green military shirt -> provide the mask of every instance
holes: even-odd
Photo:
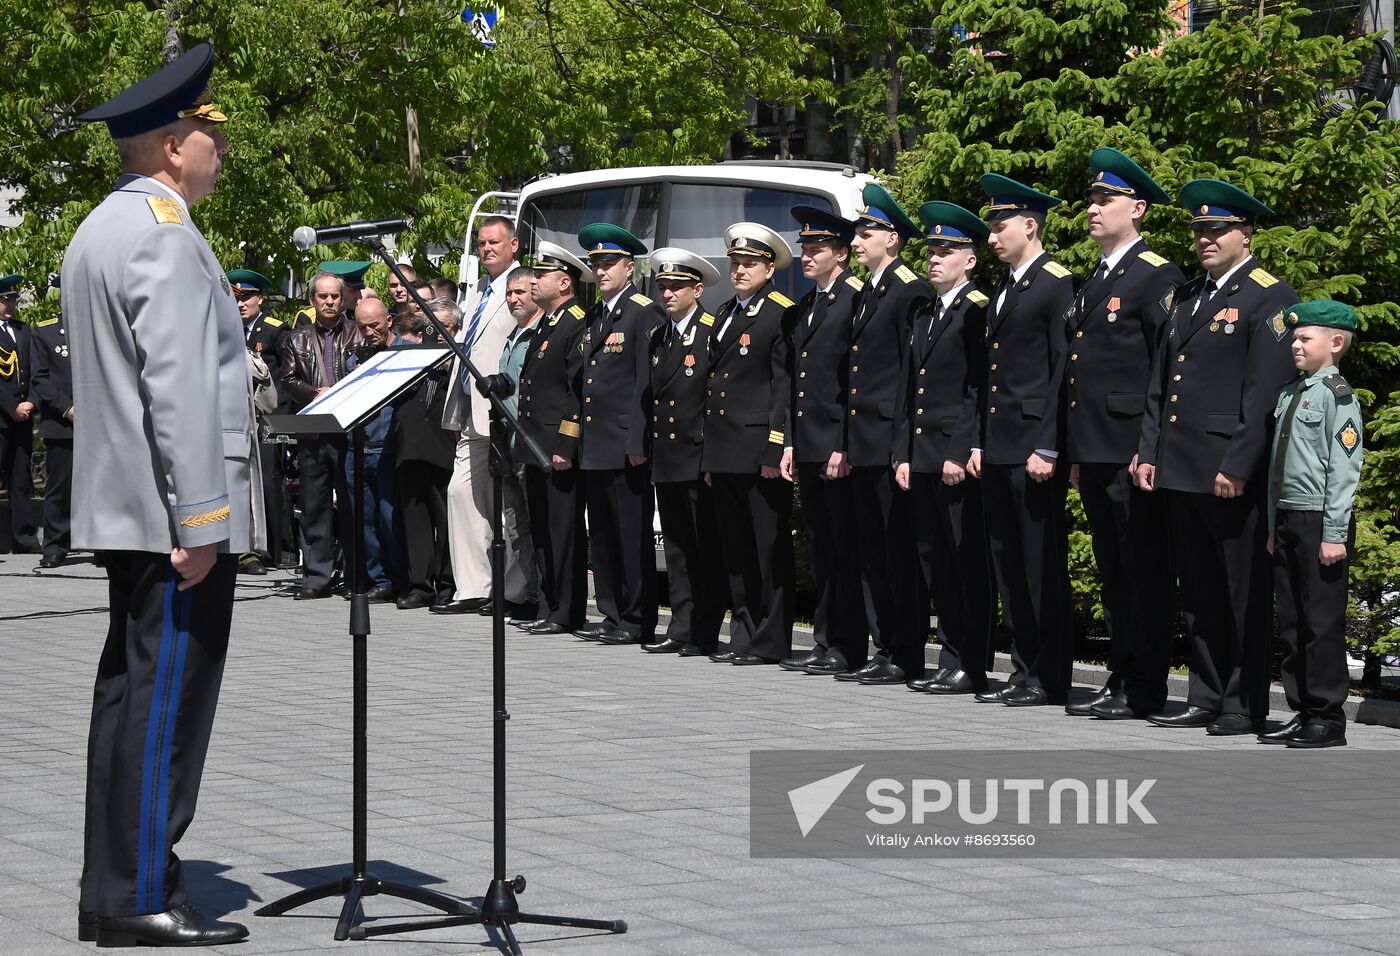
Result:
[[[1339,543],[1347,542],[1354,498],[1362,462],[1362,420],[1356,397],[1335,366],[1328,366],[1311,375],[1301,376],[1282,390],[1275,408],[1276,425],[1269,468],[1268,528],[1274,529],[1277,509],[1323,512],[1322,542]],[[1289,423],[1288,410],[1298,392],[1302,392]]]

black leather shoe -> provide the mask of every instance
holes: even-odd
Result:
[[[745,666],[770,665],[779,663],[777,659],[772,659],[752,654],[736,652],[731,652],[729,663],[736,665]]]
[[[1287,747],[1297,749],[1314,749],[1346,745],[1345,728],[1317,721],[1309,721],[1294,736],[1285,743]]]
[[[845,661],[839,658],[828,655],[820,658],[804,667],[802,672],[811,675],[837,675],[847,672],[849,669]]]
[[[619,626],[597,634],[594,640],[607,645],[617,646],[643,643],[640,635],[634,635]]]
[[[532,626],[521,628],[528,633],[534,635],[555,635],[572,633],[567,626],[546,620],[538,623]]]
[[[641,645],[642,649],[648,653],[661,654],[678,653],[688,643],[669,637],[664,637],[663,639]]]
[[[856,679],[858,683],[864,685],[873,685],[905,683],[908,678],[905,671],[900,667],[890,662],[884,662],[881,666]]]
[[[953,670],[949,669],[942,678],[930,684],[928,688],[928,693],[936,695],[955,695],[973,693],[979,691],[985,691],[986,687],[985,677],[980,680],[962,670]]]
[[[930,686],[946,677],[952,670],[948,668],[940,668],[931,674],[927,674],[923,677],[913,678],[906,681],[906,687],[912,691],[921,692],[928,692]]]
[[[405,610],[412,609],[418,609],[429,607],[432,602],[429,596],[420,592],[411,592],[398,598],[396,602],[396,608]]]
[[[255,554],[249,554],[240,559],[237,573],[257,576],[266,575],[267,571],[265,566],[259,556]],[[43,566],[42,560],[40,565]]]
[[[678,651],[678,657],[709,657],[713,652],[712,650],[699,647],[691,643],[685,643]]]
[[[237,923],[218,921],[204,915],[187,902],[163,913],[135,916],[101,917],[98,922],[95,941],[98,947],[125,947],[141,945],[173,945],[178,946],[217,945],[238,942],[248,937],[247,927]]]
[[[1264,728],[1265,724],[1264,720],[1251,718],[1246,715],[1226,713],[1221,715],[1214,721],[1207,726],[1207,734],[1214,736],[1233,736],[1251,734],[1258,735]]]
[[[1189,706],[1184,711],[1169,715],[1164,713],[1149,715],[1146,720],[1155,725],[1172,728],[1200,728],[1210,726],[1220,715],[1216,712],[1212,712],[1199,707]]]
[[[612,626],[606,621],[601,621],[582,624],[571,631],[576,636],[586,639],[593,639],[599,634],[611,629]]]
[[[993,703],[1003,703],[1005,696],[1016,690],[1016,686],[1007,684],[997,691],[987,690],[976,694],[974,698],[976,702]]]
[[[460,614],[475,613],[485,606],[489,606],[490,598],[470,598],[432,603],[429,609],[431,613],[440,614]]]
[[[393,588],[388,586],[380,585],[372,588],[367,592],[366,596],[369,603],[396,603],[397,595]]]
[[[77,940],[84,942],[95,942],[97,935],[99,918],[96,913],[80,910],[78,916]]]
[[[779,662],[779,666],[786,671],[804,672],[807,666],[821,659],[825,655],[816,648],[806,654],[790,657]]]
[[[1002,702],[1008,706],[1017,707],[1042,706],[1049,704],[1048,695],[1042,687],[1027,685],[1011,688],[1011,691],[1002,695]]]
[[[1292,719],[1276,730],[1258,734],[1257,741],[1262,744],[1282,745],[1287,743],[1304,725],[1301,717],[1296,715]]]
[[[887,661],[881,657],[872,660],[860,668],[844,671],[833,675],[837,681],[856,682],[863,676],[876,672]]]
[[[1156,701],[1152,706],[1135,704],[1125,693],[1117,692],[1093,704],[1090,708],[1090,715],[1096,718],[1110,720],[1145,719],[1150,714],[1160,713],[1162,704]]]
[[[64,553],[45,553],[39,562],[39,567],[47,569],[51,569],[59,567],[65,562],[67,555]]]
[[[1083,701],[1065,705],[1066,714],[1072,716],[1092,716],[1092,706],[1112,696],[1112,692],[1107,684],[1100,688],[1089,698]]]
[[[722,651],[718,651],[709,655],[709,660],[713,662],[727,664],[732,663],[736,653],[728,649]]]
[[[323,599],[331,597],[332,592],[329,586],[319,588],[307,586],[301,588],[295,596],[295,600],[304,600]]]

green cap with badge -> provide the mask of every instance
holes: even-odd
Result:
[[[252,293],[264,294],[271,290],[272,282],[265,276],[253,270],[247,269],[233,269],[226,274],[230,284],[236,292],[246,294]]]
[[[872,182],[865,185],[862,190],[862,200],[866,205],[860,210],[855,222],[856,228],[876,228],[896,232],[906,241],[920,234],[920,230],[886,189],[877,183]]]
[[[1290,328],[1305,326],[1317,326],[1352,332],[1357,330],[1357,313],[1351,306],[1329,299],[1319,299],[1296,304],[1285,310],[1285,321]]]
[[[1143,200],[1149,203],[1170,203],[1170,197],[1142,167],[1121,151],[1110,147],[1099,147],[1090,154],[1090,168],[1095,178],[1087,192],[1101,191]]]
[[[1060,198],[1025,185],[1004,175],[990,172],[980,177],[979,184],[989,200],[985,208],[984,218],[988,221],[1015,216],[1042,215],[1049,209],[1064,202]]]
[[[23,280],[21,275],[17,274],[7,274],[0,277],[0,297],[17,297],[19,294],[19,289]]]
[[[1217,179],[1202,178],[1190,181],[1181,188],[1178,201],[1180,205],[1192,213],[1191,225],[1197,229],[1226,228],[1243,225],[1252,225],[1256,216],[1273,214],[1273,210],[1242,189]]]
[[[320,271],[339,277],[348,285],[356,287],[363,287],[365,274],[372,264],[372,260],[329,260],[321,263],[319,267]]]
[[[578,240],[587,257],[602,256],[626,256],[630,257],[645,256],[648,251],[644,243],[624,228],[608,223],[595,223],[585,226],[578,234]]]

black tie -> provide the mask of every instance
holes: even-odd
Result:
[[[1083,289],[1081,301],[1081,309],[1091,303],[1097,301],[1097,293],[1103,282],[1107,280],[1109,269],[1108,263],[1104,261],[1091,277]]]
[[[941,319],[943,308],[943,301],[941,296],[936,296],[933,302],[933,308],[931,317],[926,334],[927,338],[931,338],[933,329]]]
[[[1215,294],[1218,288],[1214,277],[1208,277],[1202,291],[1201,295],[1198,299],[1196,307],[1193,311],[1193,316],[1200,311],[1201,306],[1210,300]]]

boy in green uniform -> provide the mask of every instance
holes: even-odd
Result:
[[[1352,508],[1362,462],[1362,423],[1357,398],[1336,367],[1352,342],[1357,316],[1351,307],[1329,300],[1315,300],[1286,309],[1284,321],[1293,330],[1292,353],[1300,377],[1282,390],[1275,409],[1276,427],[1271,456],[1267,548],[1272,556],[1278,622],[1287,650],[1281,666],[1287,699],[1296,716],[1281,729],[1260,735],[1258,741],[1300,749],[1346,745],[1344,705],[1349,689],[1345,644],[1349,552],[1354,534]]]

